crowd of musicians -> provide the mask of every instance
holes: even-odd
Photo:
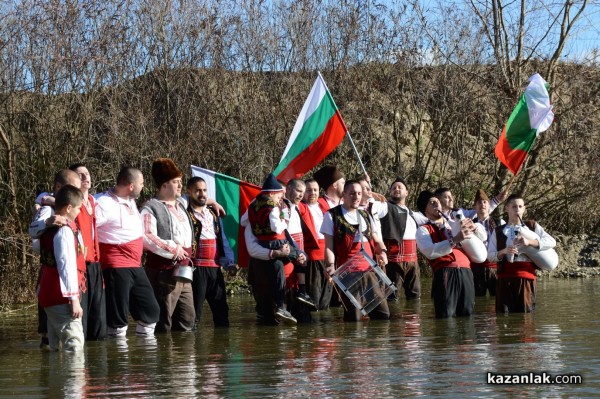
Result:
[[[535,306],[537,266],[523,249],[548,250],[557,243],[535,220],[525,220],[525,201],[521,196],[504,191],[490,199],[483,190],[477,190],[471,209],[456,209],[450,188],[419,192],[414,210],[408,207],[409,186],[401,177],[393,181],[385,197],[372,192],[368,175],[348,181],[336,166],[323,166],[308,179],[280,182],[270,173],[240,221],[250,259],[247,278],[256,304],[257,321],[268,324],[310,322],[315,311],[340,305],[345,321],[391,318],[388,302],[403,296],[409,301],[421,299],[421,287],[418,251],[425,257],[433,272],[431,293],[437,318],[472,315],[476,296],[495,295],[497,312],[532,312]],[[141,337],[163,332],[195,330],[201,318],[205,300],[209,304],[215,327],[229,326],[229,311],[223,273],[235,273],[238,268],[221,220],[228,204],[220,204],[208,196],[207,181],[195,176],[183,183],[181,169],[168,157],[154,160],[150,171],[156,194],[139,208],[136,202],[144,186],[144,176],[138,168],[122,167],[112,188],[96,195],[91,194],[92,178],[86,164],[78,163],[56,173],[52,193],[40,193],[36,199],[36,213],[29,230],[41,263],[38,291],[39,332],[44,346],[74,350],[83,349],[84,341],[126,336],[130,317],[136,322],[135,333]],[[365,315],[352,299],[338,289],[331,277],[344,265],[351,265],[352,272],[360,275],[362,289],[376,292],[378,304]],[[373,268],[381,268],[397,290],[385,291]],[[473,256],[469,249],[472,242],[483,245],[483,257]],[[506,220],[490,215],[503,202]],[[525,230],[531,234],[514,234]]]

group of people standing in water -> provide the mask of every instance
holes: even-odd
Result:
[[[536,264],[528,251],[547,251],[557,243],[535,220],[523,220],[526,205],[522,197],[503,192],[490,200],[483,190],[477,190],[472,209],[455,209],[451,190],[422,191],[416,199],[417,211],[407,207],[408,185],[401,177],[392,182],[386,197],[372,192],[369,176],[347,181],[337,167],[329,165],[317,170],[310,179],[280,182],[270,173],[240,221],[249,254],[248,279],[256,305],[256,319],[265,324],[309,322],[312,312],[341,304],[345,321],[391,318],[388,301],[397,300],[401,290],[408,301],[421,298],[419,252],[426,258],[433,271],[432,292],[436,318],[472,315],[476,295],[496,295],[496,312],[531,312],[535,305]],[[158,332],[195,330],[200,320],[204,301],[209,302],[215,327],[229,326],[228,309],[223,271],[238,270],[222,225],[223,205],[208,197],[207,182],[199,177],[189,178],[183,191],[182,172],[170,158],[155,159],[151,172],[157,193],[138,210],[136,202],[144,186],[144,177],[138,168],[122,167],[111,190],[91,196],[91,176],[85,164],[76,164],[56,174],[53,193],[41,193],[36,200],[36,214],[29,230],[40,255],[41,269],[38,289],[41,343],[54,349],[80,350],[86,341],[127,335],[129,314],[136,322],[136,335],[148,336]],[[380,267],[398,290],[388,295],[376,289],[377,303],[365,316],[351,299],[335,287],[332,277],[340,267],[352,263],[352,272],[362,274],[361,289],[368,290],[380,284],[372,275],[373,267]],[[491,216],[491,212],[504,201],[507,221]]]

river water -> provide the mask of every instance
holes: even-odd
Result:
[[[0,398],[114,397],[291,398],[323,398],[478,397],[487,398],[600,397],[600,279],[565,280],[545,279],[538,281],[538,305],[534,314],[495,315],[493,298],[478,298],[475,315],[470,318],[435,320],[432,301],[429,296],[430,280],[423,281],[424,293],[420,301],[391,303],[393,320],[344,324],[340,307],[314,314],[314,323],[302,325],[261,326],[256,324],[251,295],[230,297],[231,328],[213,329],[208,308],[200,330],[196,332],[161,335],[151,340],[136,337],[132,327],[126,339],[87,343],[83,355],[44,352],[39,349],[34,306],[0,314]],[[547,373],[554,375],[581,374],[582,384],[544,384],[488,385],[488,373]]]

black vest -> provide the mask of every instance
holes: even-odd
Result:
[[[173,240],[173,229],[167,206],[162,202],[153,197],[145,203],[143,207],[151,212],[156,219],[157,235],[160,238],[164,240]],[[176,205],[179,209],[183,210],[183,214],[187,215],[187,221],[190,225],[190,228],[193,235],[193,224],[186,210],[180,201],[176,201]]]
[[[395,240],[399,242],[403,242],[403,238],[406,227],[407,218],[409,214],[408,210],[388,201],[388,211],[386,216],[380,219],[382,236],[384,241],[389,240]]]

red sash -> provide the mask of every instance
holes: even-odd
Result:
[[[195,253],[192,259],[194,266],[205,267],[220,267],[216,262],[217,258],[217,243],[216,239],[200,239]]]

